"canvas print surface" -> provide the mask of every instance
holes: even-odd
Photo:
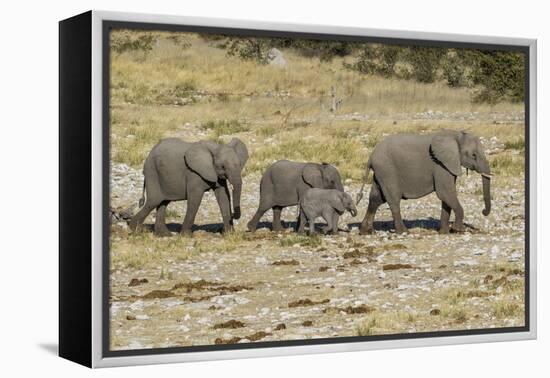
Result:
[[[315,39],[257,37],[207,33],[114,29],[109,34],[109,111],[110,201],[108,339],[110,351],[342,338],[367,339],[382,335],[512,328],[525,326],[526,165],[525,54],[517,51]]]

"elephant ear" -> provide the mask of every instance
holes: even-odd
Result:
[[[305,182],[309,185],[314,188],[323,188],[322,173],[319,166],[317,164],[309,163],[304,166],[302,173],[302,176]]]
[[[185,153],[185,161],[189,168],[198,174],[207,181],[213,182],[217,182],[218,177],[214,168],[213,159],[212,154],[207,147],[199,143],[198,143],[189,148]]]
[[[236,138],[232,138],[232,140],[226,145],[234,149],[238,157],[240,162],[241,168],[244,168],[249,156],[248,151],[246,146],[240,139]]]
[[[331,206],[332,207],[339,213],[343,213],[345,210],[344,203],[343,205],[344,197],[344,193],[342,192],[338,192],[338,193],[331,197],[329,202]]]
[[[451,135],[437,135],[433,137],[431,144],[431,151],[434,157],[450,172],[455,176],[459,176],[462,174],[460,157],[459,147],[457,142]]]

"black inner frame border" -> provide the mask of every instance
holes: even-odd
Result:
[[[526,332],[530,331],[530,203],[529,195],[530,189],[530,56],[529,46],[460,42],[454,42],[442,40],[426,40],[407,38],[376,37],[318,33],[277,31],[219,27],[106,20],[102,20],[102,145],[102,177],[103,181],[102,200],[102,231],[103,235],[102,246],[102,347],[102,357],[116,357],[215,351],[269,348],[378,341],[446,337]],[[110,233],[110,90],[110,31],[114,29],[127,29],[157,31],[173,31],[212,34],[221,34],[239,36],[296,38],[305,39],[364,42],[431,47],[464,48],[487,50],[514,51],[524,54],[525,78],[524,110],[525,144],[525,249],[524,264],[525,278],[524,289],[525,315],[524,326],[462,330],[455,330],[364,336],[358,336],[242,343],[244,344],[203,345],[180,347],[154,348],[110,351],[110,314],[109,307],[110,285],[110,251],[109,247]]]

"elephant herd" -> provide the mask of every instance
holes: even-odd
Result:
[[[435,191],[441,203],[440,233],[450,232],[449,221],[451,210],[456,214],[452,229],[458,233],[464,230],[463,209],[457,197],[456,180],[462,173],[462,167],[481,173],[482,179],[484,206],[483,213],[486,217],[491,209],[490,186],[491,171],[479,138],[464,131],[443,130],[432,134],[398,134],[387,137],[376,145],[368,161],[365,178],[372,169],[374,177],[369,196],[367,211],[360,227],[360,234],[372,234],[375,214],[380,205],[387,203],[391,211],[397,233],[407,232],[400,213],[401,199],[417,199]],[[195,218],[205,192],[213,189],[222,215],[224,231],[232,231],[234,219],[240,219],[241,212],[242,173],[249,156],[246,145],[236,137],[226,144],[220,144],[210,141],[189,143],[176,138],[169,138],[161,141],[152,149],[145,161],[143,170],[144,178],[143,194],[140,200],[140,209],[131,219],[129,225],[132,230],[138,229],[149,213],[156,208],[155,233],[160,236],[167,236],[171,234],[165,223],[166,208],[171,201],[187,200],[187,209],[181,230],[181,234],[190,235]],[[254,232],[262,215],[271,208],[273,215],[272,230],[277,231],[282,229],[281,212],[284,207],[300,205],[296,230],[303,233],[307,222],[310,234],[315,232],[314,224],[316,217],[323,217],[327,223],[323,232],[338,232],[338,217],[346,210],[356,217],[357,210],[349,194],[345,194],[338,168],[326,163],[308,163],[280,160],[268,167],[261,178],[259,207],[247,226],[249,231]],[[363,192],[362,187],[356,203],[360,202]]]

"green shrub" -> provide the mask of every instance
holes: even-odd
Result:
[[[464,62],[456,54],[451,52],[446,55],[443,60],[442,69],[442,74],[443,78],[450,87],[458,87],[466,85],[466,75]]]
[[[446,49],[434,47],[411,46],[407,50],[405,57],[405,61],[409,64],[410,68],[408,75],[411,78],[422,83],[431,83],[435,81],[437,76],[437,71],[440,66],[441,60],[446,53]]]
[[[481,88],[474,98],[474,101],[479,102],[495,103],[502,100],[508,100],[518,102],[523,101],[525,88],[525,57],[522,53],[499,51],[489,51],[471,50],[464,54],[466,59],[470,61],[472,68],[470,76],[474,85],[479,85]]]
[[[152,50],[153,47],[157,40],[157,37],[153,33],[124,30],[113,32],[111,34],[110,46],[112,51],[119,54],[129,51],[138,51],[146,53]]]

